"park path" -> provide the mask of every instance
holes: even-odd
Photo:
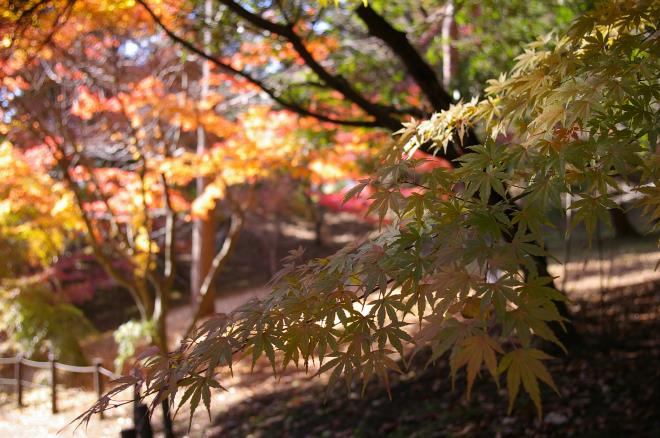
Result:
[[[234,310],[253,298],[263,298],[267,296],[270,290],[267,286],[260,286],[246,289],[229,294],[221,294],[215,301],[215,311],[218,313],[228,313]],[[169,313],[167,318],[169,335],[169,342],[173,347],[177,343],[180,337],[187,329],[193,317],[193,311],[192,306],[187,305],[174,308]]]
[[[92,419],[87,430],[70,427],[57,433],[95,400],[92,391],[80,389],[63,388],[60,394],[60,413],[51,415],[48,390],[33,390],[25,393],[26,408],[19,410],[15,408],[13,394],[0,392],[0,437],[34,438],[49,437],[108,437],[117,438],[121,429],[131,425],[129,406],[110,411],[105,420]],[[624,247],[617,244],[604,248],[599,257],[596,249],[588,250],[583,248],[574,252],[567,265],[568,278],[565,286],[570,298],[595,302],[615,298],[601,292],[611,288],[660,280],[660,269],[655,269],[660,253],[652,241],[641,246]],[[212,396],[212,417],[229,410],[240,403],[257,395],[272,393],[283,387],[304,387],[319,383],[310,381],[309,374],[292,370],[277,378],[273,377],[268,365],[260,362],[251,374],[248,364],[236,364],[234,377],[228,376],[223,380],[229,390],[225,392],[215,391]],[[188,412],[181,412],[174,423],[180,437],[207,437],[214,429],[206,413],[200,409],[195,415],[191,431],[187,432]],[[270,289],[261,286],[223,295],[216,300],[216,311],[229,312],[253,297],[264,297]],[[192,311],[189,306],[183,306],[172,310],[168,318],[173,335],[170,341],[174,344],[192,318]],[[90,358],[95,353],[111,358],[115,348],[111,333],[106,333],[86,348]],[[562,265],[556,262],[550,265],[550,274],[558,277],[557,282],[561,284],[564,270]],[[158,409],[153,420],[159,438],[158,430],[162,420]],[[655,313],[649,317],[658,318],[656,307],[647,307],[644,312]],[[296,403],[294,398],[286,403]],[[36,379],[48,377],[36,375]]]
[[[52,414],[50,408],[50,389],[36,389],[26,391],[24,395],[25,408],[19,409],[15,407],[14,393],[8,392],[0,392],[0,437],[25,438],[65,438],[69,437],[118,438],[121,430],[132,425],[130,404],[107,412],[105,420],[94,418],[85,430],[82,426],[76,430],[75,425],[66,426],[79,414],[94,403],[95,397],[90,388],[75,388],[59,387],[58,392],[58,414]],[[253,298],[261,298],[267,295],[269,291],[268,287],[262,286],[222,295],[215,300],[216,311],[225,313],[233,310]],[[106,366],[112,369],[112,358],[117,350],[110,331],[99,336],[91,343],[84,347],[87,357],[102,357]],[[170,343],[174,345],[187,328],[192,318],[192,307],[187,305],[172,309],[168,317],[171,336]],[[250,396],[252,392],[238,391],[232,388],[228,393],[214,393],[214,407],[217,408],[230,402],[237,402]],[[201,415],[197,412],[191,435],[200,436],[201,430],[209,424],[207,414]],[[188,414],[182,414],[176,421],[176,427],[186,435]],[[153,423],[159,437],[163,435],[158,432],[162,419],[159,409],[154,415]],[[49,376],[45,373],[34,373],[32,379],[46,383]],[[132,396],[128,391],[120,397],[127,400]]]

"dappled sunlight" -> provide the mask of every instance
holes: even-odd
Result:
[[[571,299],[582,299],[592,301],[600,300],[599,291],[637,285],[649,282],[660,281],[660,269],[656,269],[660,256],[660,252],[653,247],[653,242],[649,242],[648,248],[638,248],[618,249],[615,241],[610,248],[605,249],[600,256],[595,247],[567,263],[550,263],[549,268],[550,273],[556,277],[555,283],[563,286]]]
[[[52,414],[50,408],[50,388],[27,390],[24,396],[25,408],[16,409],[13,394],[0,393],[0,435],[8,437],[12,436],[49,438],[64,437],[81,437],[90,436],[104,438],[108,437],[117,438],[121,430],[131,426],[132,421],[130,413],[132,407],[128,405],[107,412],[104,419],[94,418],[90,423],[86,431],[83,425],[76,431],[76,424],[69,425],[79,414],[82,407],[91,405],[95,400],[93,392],[70,388],[63,388],[59,390],[59,410],[58,414]],[[119,398],[131,397],[131,391],[126,391]]]
[[[658,436],[657,360],[660,355],[660,147],[659,2],[640,0],[518,0],[510,2],[401,0],[376,1],[140,0],[0,0],[0,436],[152,436],[164,437],[369,436]]]

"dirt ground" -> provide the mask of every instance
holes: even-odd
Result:
[[[442,361],[426,369],[422,354],[402,376],[393,376],[391,402],[382,387],[372,382],[363,398],[355,387],[326,389],[323,378],[310,379],[311,374],[293,370],[275,378],[266,364],[260,362],[251,374],[247,365],[236,368],[235,375],[224,382],[230,390],[213,394],[211,419],[201,410],[197,413],[188,432],[188,411],[181,412],[175,422],[177,436],[204,437],[343,436],[490,436],[660,436],[660,367],[660,270],[655,269],[660,253],[651,242],[633,243],[611,241],[599,249],[574,248],[564,268],[561,248],[555,252],[559,260],[549,268],[569,293],[575,326],[581,338],[578,345],[549,363],[562,397],[544,390],[544,413],[539,421],[530,401],[523,396],[510,416],[506,412],[506,392],[486,379],[476,383],[471,402],[464,399],[462,382],[452,391],[447,362]],[[62,428],[94,400],[90,390],[65,388],[60,393],[60,414],[50,415],[49,390],[39,389],[26,392],[26,408],[15,409],[13,393],[0,393],[0,437],[117,437],[121,429],[131,425],[129,407],[110,411],[104,420],[94,419],[87,429]],[[243,290],[236,284],[235,294],[223,293],[216,303],[217,311],[228,311],[250,298],[268,294],[267,287],[253,286]],[[90,357],[100,355],[110,362],[116,347],[110,334],[105,334],[86,347]],[[190,308],[182,305],[171,313],[169,321],[174,333],[172,343],[190,320]],[[156,436],[162,436],[160,412],[156,411],[153,420]]]
[[[214,419],[213,426],[198,436],[229,437],[263,437],[280,436],[303,437],[327,436],[338,437],[438,437],[455,436],[484,437],[566,437],[655,437],[660,436],[660,370],[657,363],[660,358],[660,281],[608,290],[604,305],[577,301],[581,309],[574,320],[582,343],[548,364],[562,396],[543,388],[543,416],[539,421],[531,402],[525,396],[518,401],[511,416],[506,413],[506,390],[485,379],[475,384],[471,401],[465,400],[463,379],[459,376],[456,390],[451,389],[449,366],[445,360],[425,369],[426,356],[419,355],[405,375],[392,377],[392,401],[381,386],[371,384],[364,397],[360,397],[360,387],[335,388],[328,392],[321,382],[290,378],[268,393],[266,383],[257,396],[227,408]]]
[[[288,373],[278,381],[271,376],[267,364],[235,385],[237,391],[248,388],[257,394],[237,404],[225,404],[210,426],[194,437],[262,437],[281,436],[304,437],[328,436],[337,437],[444,437],[449,436],[492,437],[548,437],[552,436],[599,437],[631,436],[638,437],[660,437],[660,309],[660,270],[656,269],[660,254],[653,241],[635,242],[613,240],[592,248],[576,245],[565,264],[563,252],[557,249],[557,261],[550,266],[550,272],[569,293],[575,328],[580,338],[567,355],[558,352],[548,365],[560,390],[560,397],[544,387],[543,394],[543,415],[539,420],[531,402],[526,396],[519,399],[512,414],[507,414],[506,390],[485,379],[476,384],[471,401],[464,398],[464,384],[459,375],[457,388],[452,391],[448,362],[442,361],[425,369],[426,357],[420,354],[403,376],[393,376],[392,401],[381,386],[372,382],[363,398],[358,387],[328,389],[322,380],[312,380],[304,373]]]

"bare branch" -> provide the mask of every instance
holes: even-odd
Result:
[[[440,112],[448,109],[453,101],[451,97],[441,84],[432,68],[412,45],[408,39],[406,33],[396,29],[380,15],[369,6],[360,5],[356,10],[357,14],[367,26],[369,33],[382,41],[399,57],[411,76],[420,87],[431,104],[435,112]],[[461,145],[466,146],[480,144],[479,140],[473,130],[469,129]],[[455,143],[453,148],[448,148],[443,158],[452,160],[463,154],[463,150]]]
[[[361,94],[341,75],[332,74],[319,63],[308,49],[300,36],[295,32],[292,24],[283,25],[269,21],[258,15],[247,10],[232,0],[219,0],[222,4],[226,5],[230,10],[246,20],[254,26],[280,36],[289,41],[295,50],[309,68],[326,84],[331,88],[339,92],[346,98],[357,105],[368,114],[376,118],[382,126],[394,131],[400,129],[401,125],[400,121],[390,115],[394,109],[370,101]]]
[[[443,88],[431,66],[427,63],[409,41],[405,32],[400,31],[396,29],[380,15],[369,6],[360,5],[355,11],[368,28],[369,34],[383,41],[402,62],[410,75],[420,87],[436,112],[448,109],[452,101],[447,91]]]
[[[172,30],[166,26],[150,7],[146,4],[145,0],[137,0],[145,9],[156,23],[166,34],[171,39],[191,52],[196,54],[203,58],[208,60],[227,73],[240,77],[255,85],[282,107],[303,116],[313,117],[320,121],[327,122],[340,125],[362,127],[383,127],[382,123],[378,121],[347,119],[340,119],[328,116],[311,111],[293,102],[288,101],[278,95],[274,89],[270,88],[267,84],[244,71],[235,68],[218,58],[208,53],[187,40],[179,36]]]

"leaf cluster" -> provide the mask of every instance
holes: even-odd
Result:
[[[658,187],[658,51],[657,19],[660,15],[658,2],[610,0],[577,19],[565,36],[546,36],[528,46],[510,73],[490,82],[486,98],[457,104],[425,121],[406,124],[393,143],[383,149],[381,166],[370,180],[361,182],[348,196],[358,196],[367,185],[372,187],[372,211],[378,214],[383,228],[377,238],[352,244],[329,257],[297,265],[300,252],[293,252],[273,281],[273,292],[266,300],[250,302],[234,312],[206,322],[170,356],[149,358],[145,369],[148,392],[162,400],[184,390],[181,402],[190,401],[193,412],[201,399],[208,408],[208,388],[221,385],[214,381],[217,367],[228,367],[245,354],[254,363],[264,355],[276,374],[291,365],[306,369],[316,364],[317,374],[328,374],[329,383],[380,380],[387,386],[390,372],[401,372],[397,359],[411,349],[431,348],[431,363],[448,354],[453,376],[465,367],[468,397],[475,379],[484,368],[497,384],[505,373],[511,410],[522,386],[541,413],[540,381],[557,390],[543,362],[551,358],[534,345],[538,338],[563,346],[548,323],[564,321],[554,304],[567,298],[536,270],[535,258],[546,256],[542,232],[551,208],[572,209],[574,224],[584,223],[590,234],[611,208],[622,208],[618,199],[626,187],[637,192],[650,220],[657,222],[660,200]],[[430,141],[438,150],[460,143],[468,128],[483,126],[487,139],[461,156],[456,170],[436,169],[423,175],[415,171],[420,162],[411,158],[415,150]],[[570,206],[561,204],[567,194],[577,200]]]
[[[27,356],[44,355],[48,352],[55,354],[59,361],[71,364],[83,364],[85,360],[79,344],[79,340],[94,332],[92,325],[78,308],[63,301],[60,295],[56,294],[48,287],[28,278],[17,281],[4,281],[0,288],[0,301],[3,311],[0,321],[0,329],[8,335],[8,339],[4,344],[21,352]]]

